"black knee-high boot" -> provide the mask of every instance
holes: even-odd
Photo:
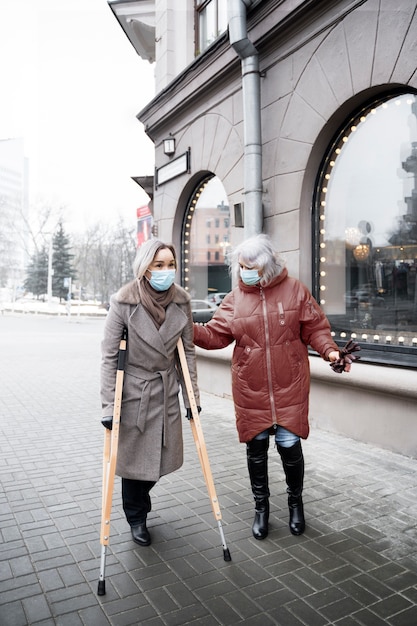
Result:
[[[277,445],[277,448],[282,460],[283,468],[285,473],[287,486],[289,513],[289,526],[290,530],[293,535],[301,535],[305,529],[305,523],[302,497],[304,473],[304,459],[300,440],[296,444],[288,448]]]
[[[261,540],[265,538],[268,534],[269,506],[268,467],[268,457],[269,437],[261,440],[254,439],[247,443],[247,462],[252,491],[255,502],[255,516],[252,531],[255,538]]]

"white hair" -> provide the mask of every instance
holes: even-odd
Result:
[[[172,244],[167,244],[158,239],[152,238],[142,244],[138,249],[132,266],[134,275],[137,278],[141,279],[159,251],[162,249],[169,249],[173,254],[175,262],[175,266],[177,266],[177,262],[175,249]]]
[[[255,266],[262,271],[261,285],[266,285],[283,271],[285,264],[279,254],[274,248],[273,243],[269,236],[265,234],[259,234],[244,241],[235,248],[231,253],[229,257],[229,272],[238,283],[240,276],[240,262],[246,266],[251,267]]]

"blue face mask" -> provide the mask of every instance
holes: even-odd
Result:
[[[157,291],[166,291],[171,287],[174,282],[175,276],[175,270],[152,270],[151,273],[151,277],[149,280],[151,287]]]
[[[260,277],[257,269],[246,269],[240,268],[240,275],[243,282],[247,285],[255,285],[260,281],[261,277]]]

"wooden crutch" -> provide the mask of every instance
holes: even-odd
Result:
[[[206,446],[200,420],[190,375],[183,344],[180,336],[177,347],[185,386],[190,405],[192,417],[190,420],[191,427],[199,458],[207,488],[214,516],[217,521],[222,542],[224,559],[226,561],[231,561],[230,551],[227,547],[225,538],[221,522],[222,517],[211,470]]]
[[[102,504],[101,527],[100,535],[101,553],[100,573],[98,585],[98,596],[105,595],[105,578],[106,548],[109,543],[110,535],[110,522],[118,447],[124,373],[127,342],[127,331],[124,327],[122,338],[119,345],[118,360],[116,378],[112,429],[105,428],[104,438],[103,463]]]

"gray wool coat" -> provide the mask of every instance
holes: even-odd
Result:
[[[127,330],[127,345],[116,473],[122,477],[135,480],[156,481],[162,476],[177,470],[183,463],[182,417],[178,397],[181,385],[185,407],[190,407],[185,388],[181,383],[182,377],[176,347],[179,337],[182,338],[196,401],[200,403],[197,379],[195,350],[193,342],[193,325],[189,294],[182,287],[175,285],[174,301],[169,304],[166,310],[166,318],[159,331],[140,302],[137,281],[134,280],[121,288],[111,299],[102,342],[101,389],[102,417],[113,416],[115,385],[119,346],[124,326]]]

